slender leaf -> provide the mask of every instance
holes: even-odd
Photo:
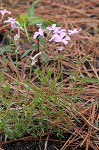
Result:
[[[44,48],[45,46],[45,41],[43,37],[42,36],[38,36],[39,42],[41,47]]]
[[[11,51],[11,47],[10,46],[6,46],[4,47],[0,47],[0,55],[4,53],[4,52]]]
[[[50,60],[50,58],[47,54],[43,53],[41,55],[41,62],[45,62]]]
[[[38,16],[32,16],[34,17],[29,17],[28,19],[29,25],[32,25],[41,23],[45,21],[44,19]]]
[[[28,42],[29,40],[30,42],[29,37],[26,26],[26,22],[24,22],[24,28],[26,35],[28,39]]]
[[[59,26],[61,25],[56,23],[56,22],[49,20],[45,20],[41,22],[42,24],[42,28],[45,28],[53,24],[57,24],[55,25]]]
[[[85,82],[91,83],[95,82],[99,83],[99,79],[95,78],[84,78],[83,77],[82,82],[87,83]]]
[[[21,14],[20,17],[21,19],[26,20],[28,17],[29,16],[25,14]]]
[[[21,14],[18,20],[21,26],[24,27],[24,22],[26,25],[27,27],[28,25],[28,20],[27,22],[28,17],[29,16],[25,14]]]
[[[61,25],[51,20],[47,20],[38,16],[33,16],[28,18],[29,25],[40,24],[42,24],[42,27],[45,28],[48,26],[53,25],[51,24],[56,24],[57,26],[61,26]]]
[[[27,13],[29,17],[30,17],[34,16],[35,10],[35,5],[41,0],[35,0],[29,8],[28,11],[28,13]]]

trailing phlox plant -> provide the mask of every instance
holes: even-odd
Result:
[[[50,39],[48,40],[51,41],[52,41],[56,43],[63,43],[64,45],[68,44],[71,39],[71,37],[69,36],[74,35],[78,36],[78,35],[81,30],[81,27],[78,31],[77,29],[69,30],[66,32],[66,30],[61,28],[62,27],[57,27],[56,24],[53,24],[53,25],[46,27],[46,29],[45,30],[41,28],[41,24],[38,31],[39,32],[35,32],[33,37],[34,39],[38,37],[38,36],[42,36],[44,39],[44,33],[45,31],[50,32],[52,32],[52,35]],[[59,47],[58,50],[63,50],[63,47]]]
[[[37,115],[39,112],[39,110],[41,110],[40,115],[44,116],[39,118],[42,118],[42,122],[46,120],[46,117],[48,121],[49,120],[50,120],[50,111],[52,112],[51,116],[56,115],[55,119],[57,117],[57,113],[53,110],[51,109],[50,104],[51,103],[48,104],[44,102],[46,95],[46,102],[51,100],[53,104],[55,101],[55,106],[57,101],[61,104],[62,102],[61,98],[54,94],[57,90],[61,90],[61,86],[59,88],[56,88],[56,83],[59,78],[61,79],[61,70],[55,80],[51,78],[52,73],[49,69],[46,76],[46,70],[42,70],[46,68],[43,68],[40,73],[39,66],[35,72],[36,76],[39,76],[40,82],[40,84],[46,86],[48,83],[48,85],[52,92],[53,90],[53,94],[48,93],[50,94],[48,96],[43,92],[43,88],[41,86],[41,93],[36,93],[37,91],[36,89],[31,89],[35,87],[30,87],[30,86],[27,79],[27,82],[21,81],[23,82],[18,81],[18,76],[17,78],[17,82],[18,84],[22,84],[26,89],[26,93],[24,95],[22,92],[22,96],[24,96],[23,101],[22,103],[20,98],[18,96],[19,106],[16,105],[16,111],[9,106],[9,114],[11,110],[11,118],[8,114],[8,116],[11,120],[7,123],[8,119],[1,121],[3,128],[2,126],[2,130],[6,125],[5,124],[9,125],[7,126],[10,128],[5,128],[4,132],[12,138],[13,137],[19,137],[23,133],[26,131],[39,133],[39,128],[45,130],[43,127],[43,123],[42,124],[38,117],[33,117],[34,112],[35,113],[37,107]],[[5,14],[10,15],[11,15],[11,11],[9,11],[5,9],[2,10],[0,10],[1,18],[1,20],[5,26],[10,26],[11,30],[17,30],[17,34],[14,37],[14,41],[18,41],[21,35],[21,30],[23,30],[26,34],[27,39],[29,42],[29,34],[27,30],[27,26],[36,26],[36,32],[33,31],[33,35],[31,36],[34,43],[33,42],[34,49],[38,49],[37,53],[33,56],[28,57],[30,58],[32,62],[30,66],[30,74],[29,79],[31,79],[32,66],[36,64],[37,61],[36,61],[39,56],[41,56],[44,51],[44,46],[40,47],[39,41],[37,46],[34,41],[37,39],[40,40],[40,38],[44,40],[45,41],[47,40],[49,44],[52,44],[56,46],[58,51],[63,51],[65,48],[65,46],[72,42],[72,36],[76,38],[77,38],[81,30],[82,29],[77,30],[79,29],[68,30],[61,28],[57,23],[47,20],[47,21],[37,16],[32,16],[34,11],[30,10],[28,15],[20,15],[20,19],[12,18],[11,16],[4,20],[5,18],[4,19]],[[29,90],[34,93],[33,101],[30,105],[26,105],[28,102],[28,97],[29,93],[28,92]],[[23,116],[23,119],[18,117],[19,116],[20,112],[19,108],[21,108],[21,112],[22,112],[21,116]],[[15,111],[15,115],[18,114],[18,115],[16,119],[12,113],[13,109]],[[28,50],[23,54],[21,54],[25,57],[28,53],[29,55]],[[52,128],[49,124],[51,122],[49,121],[48,122],[48,130]],[[35,119],[37,123],[37,119],[39,123],[35,126]],[[12,116],[15,120],[15,121],[12,125],[13,119],[12,120]],[[39,122],[40,122],[42,126],[40,128]],[[46,26],[42,26],[45,22]],[[27,123],[28,127],[24,124]],[[32,48],[31,46],[31,52],[33,49]],[[17,52],[16,50],[16,56],[17,57]],[[18,68],[16,64],[16,66],[17,70]],[[19,132],[20,130],[20,134],[19,136]],[[16,58],[16,60],[17,61],[18,59]],[[29,8],[32,9],[32,8],[33,7]],[[22,55],[21,58],[23,58]],[[65,111],[64,114],[66,114]],[[37,47],[35,48],[36,45]],[[18,118],[18,122],[17,119],[17,118]]]
[[[78,36],[78,35],[81,30],[81,27],[78,31],[76,28],[72,30],[67,30],[67,31],[66,33],[66,29],[62,29],[61,27],[57,27],[57,25],[55,24],[51,24],[53,25],[46,27],[44,30],[42,27],[42,23],[40,24],[36,24],[37,27],[39,27],[38,31],[35,32],[33,36],[33,39],[39,38],[37,37],[40,36],[44,38],[45,38],[44,36],[44,32],[47,32],[48,34],[51,33],[51,38],[50,36],[49,42],[59,43],[62,44],[66,45],[70,42],[68,41],[71,41],[71,37],[70,36],[76,35],[77,38]],[[18,34],[15,35],[14,40],[18,40],[20,37],[20,29],[24,30],[23,29],[23,27],[21,27],[20,23],[15,19],[17,18],[8,17],[8,20],[6,20],[3,22],[8,24],[6,25],[10,25],[12,30],[15,29],[19,30],[18,31]],[[4,16],[6,13],[11,15],[11,12],[5,9],[1,10],[0,9],[1,16],[2,14],[1,20],[3,20]],[[58,50],[62,50],[64,49],[63,46],[59,46],[58,49]]]

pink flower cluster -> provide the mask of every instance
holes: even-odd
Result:
[[[20,26],[19,22],[15,19],[11,17],[8,17],[8,20],[4,21],[4,23],[10,23],[12,29],[15,29],[20,27]]]
[[[65,29],[61,29],[61,27],[57,27],[56,24],[53,24],[53,25],[46,28],[46,30],[53,33],[51,39],[48,41],[53,41],[57,43],[62,43],[66,45],[67,43],[68,45],[68,43],[71,39],[70,35],[74,35],[74,34],[78,35],[81,30],[82,29],[77,30],[77,29],[72,30],[68,30],[68,32],[67,34]],[[40,25],[39,31],[34,33],[33,39],[34,37],[34,39],[37,38],[40,34],[40,36],[44,37],[44,31],[46,31],[42,29]],[[62,48],[61,49],[62,51]]]
[[[56,27],[56,24],[53,24],[52,26],[45,28],[48,30],[53,32],[53,34],[50,40],[48,41],[55,41],[56,43],[60,43],[60,42],[64,44],[68,44],[68,42],[70,39],[70,37],[66,34],[66,30],[64,29],[59,28],[61,27]]]
[[[8,17],[8,20],[4,21],[4,23],[9,23],[10,24],[12,29],[18,29],[18,34],[15,34],[17,35],[13,38],[16,40],[18,40],[20,37],[20,29],[24,30],[22,29],[24,28],[22,28],[17,20],[11,17]]]
[[[1,21],[6,13],[8,14],[11,14],[11,12],[5,9],[4,10],[0,10],[0,12],[2,16]]]
[[[8,20],[4,21],[4,23],[6,23],[10,24],[11,28],[14,29],[18,29],[18,34],[16,34],[15,38],[14,36],[15,41],[16,39],[17,41],[20,36],[20,29],[23,29],[20,25],[18,21],[15,19],[11,17],[8,17]],[[2,16],[1,20],[2,20],[5,14],[6,13],[11,14],[11,12],[5,9],[4,10],[0,10],[0,12]]]

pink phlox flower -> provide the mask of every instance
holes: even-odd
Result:
[[[64,39],[68,41],[72,39],[68,36],[67,35]]]
[[[4,10],[0,10],[0,12],[2,16],[2,19],[4,17],[5,13],[10,14],[11,14],[11,12],[5,9]]]
[[[70,37],[68,36],[67,36],[61,40],[63,44],[64,42],[65,45],[69,43],[67,42],[70,41]]]
[[[63,38],[66,36],[66,32],[64,32],[64,29],[61,29],[58,33],[62,39]]]
[[[51,39],[49,41],[55,40],[53,41],[57,42],[61,42],[61,38],[62,39],[59,34],[55,33],[56,34],[53,34]]]
[[[69,36],[65,36],[65,38],[62,34],[60,37],[60,35],[56,33],[56,35],[55,33],[49,41],[52,41],[53,40],[58,43],[61,42],[65,44],[67,44],[70,39],[70,37]]]
[[[63,31],[67,31],[64,29],[60,29],[57,33],[53,34],[52,37],[49,41],[55,40],[53,41],[57,42],[61,42],[65,44],[67,44],[70,39],[70,37],[65,34],[67,33]]]
[[[56,33],[61,34],[65,32],[67,30],[63,29],[59,28],[61,27],[56,27],[56,24],[54,24],[51,26],[46,28],[47,30],[52,31],[54,32],[52,33]]]
[[[56,24],[54,24],[51,26],[46,28],[47,30],[52,31],[54,32],[52,33],[54,33],[49,41],[53,41],[52,40],[56,42],[61,42],[65,44],[67,44],[70,39],[70,38],[71,37],[67,36],[66,31],[65,29],[61,29],[60,27],[56,27]]]
[[[46,29],[50,31],[54,31],[54,33],[58,32],[60,29],[60,27],[56,27],[56,24],[53,24],[53,25],[46,28]]]
[[[6,23],[10,23],[12,29],[20,28],[23,29],[20,25],[18,21],[15,19],[11,17],[8,17],[9,19],[3,22]]]
[[[12,29],[17,29],[18,30],[18,34],[15,34],[17,35],[13,38],[16,40],[18,40],[20,36],[20,29],[24,30],[23,29],[22,27],[21,27],[19,22],[15,19],[11,17],[8,17],[9,19],[3,22],[8,23],[10,23]]]
[[[61,42],[62,38],[63,38],[67,35],[66,34],[61,28],[61,30],[57,30],[57,32],[55,32],[52,36],[52,37],[49,41],[55,40],[53,41],[57,42]]]
[[[40,34],[40,36],[44,37],[44,30],[40,28],[39,27],[39,31],[34,33],[33,39],[34,37],[34,39],[37,38]]]
[[[81,27],[78,31],[77,29],[72,30],[68,30],[68,34],[70,35],[77,34],[81,31]]]
[[[65,33],[66,35],[66,30],[64,29],[59,29],[58,28],[57,33],[62,34],[60,33]]]

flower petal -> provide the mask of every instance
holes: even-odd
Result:
[[[40,32],[35,32],[33,38],[36,39],[38,37],[39,33]]]

